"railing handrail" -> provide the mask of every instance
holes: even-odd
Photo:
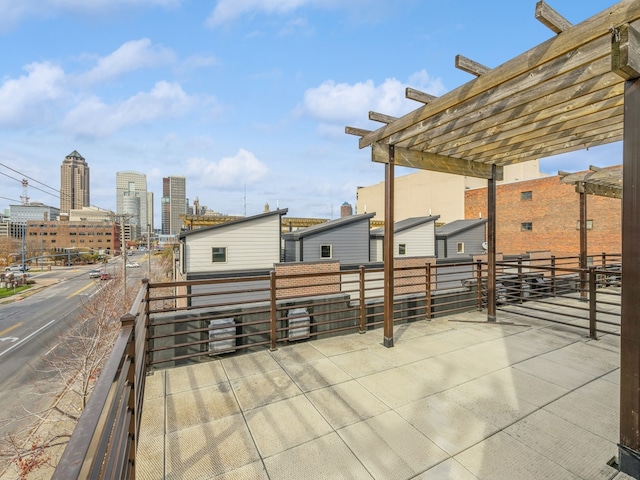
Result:
[[[127,349],[133,334],[133,325],[127,325],[122,327],[116,340],[112,351],[105,364],[84,410],[65,449],[51,480],[63,480],[87,478],[94,478],[88,474],[95,470],[93,465],[102,465],[103,458],[94,458],[93,453],[97,447],[97,443],[105,434],[110,435],[111,426],[105,417],[110,405],[114,400],[114,391],[115,382],[122,372],[122,368],[125,363]]]

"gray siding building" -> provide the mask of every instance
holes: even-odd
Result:
[[[374,217],[375,213],[351,215],[316,225],[283,235],[284,249],[284,262],[293,262],[331,260],[336,260],[344,264],[351,264],[368,263],[370,258],[369,246],[370,219]]]
[[[440,218],[439,214],[434,216],[415,217],[399,221],[394,223],[394,258],[431,256],[435,256],[435,222]],[[370,233],[371,256],[370,258],[372,262],[378,262],[383,261],[384,227],[373,229]]]
[[[487,219],[473,219],[469,220],[457,220],[436,228],[436,254],[437,258],[448,258],[467,257],[478,254],[483,254],[486,250],[485,246],[486,234],[485,234]]]

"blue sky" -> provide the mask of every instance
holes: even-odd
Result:
[[[261,214],[265,204],[289,209],[289,216],[338,217],[342,202],[356,203],[356,188],[383,181],[384,167],[370,161],[370,149],[358,150],[357,138],[343,134],[345,125],[374,130],[380,125],[366,120],[369,110],[400,117],[419,106],[403,97],[407,86],[439,96],[471,80],[471,76],[453,67],[456,53],[493,68],[549,38],[554,34],[534,18],[535,0],[460,0],[456,2],[417,0],[20,0],[0,0],[0,49],[3,53],[0,83],[0,210],[20,201],[22,176],[30,177],[29,199],[59,207],[59,199],[37,189],[48,190],[37,181],[59,190],[61,160],[74,149],[84,156],[91,168],[91,204],[115,210],[115,171],[132,170],[147,174],[148,189],[154,192],[157,229],[163,176],[186,175],[188,198],[224,214]],[[620,143],[541,161],[542,170],[549,173],[622,163]],[[615,3],[611,0],[555,0],[550,5],[575,25]]]

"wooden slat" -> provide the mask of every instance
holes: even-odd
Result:
[[[626,80],[640,78],[640,33],[632,26],[627,23],[620,26],[614,29],[612,47],[612,70]]]
[[[622,190],[622,186],[616,188],[616,187],[609,186],[596,184],[589,184],[591,183],[584,184],[576,183],[576,192],[579,193],[583,192],[588,194],[613,198],[621,199],[623,194]]]
[[[492,175],[492,166],[488,164],[478,163],[460,159],[402,148],[395,148],[395,165],[433,171],[489,179]],[[389,163],[388,145],[384,144],[376,143],[372,145],[372,161],[380,163]],[[503,180],[503,170],[501,166],[497,170],[497,180]]]
[[[482,75],[490,71],[490,68],[461,55],[456,55],[455,60],[455,67],[461,70],[476,76]]]
[[[421,122],[435,115],[485,92],[495,89],[510,80],[533,70],[539,66],[577,50],[585,43],[602,37],[606,40],[611,25],[620,25],[640,18],[640,3],[636,0],[624,0],[591,18],[509,61],[426,105],[371,133],[360,139],[359,146],[362,148],[378,141],[397,144],[399,142],[389,142],[389,137]],[[534,78],[532,84],[536,83]]]
[[[568,120],[567,113],[583,108],[591,102],[622,95],[623,84],[614,82],[618,75],[610,73],[581,83],[579,88],[572,87],[570,81],[580,74],[580,70],[575,70],[569,77],[559,79],[560,83],[548,82],[534,89],[530,89],[527,94],[516,95],[490,106],[471,112],[464,108],[460,109],[465,115],[457,120],[431,129],[425,134],[412,138],[410,142],[400,142],[396,145],[407,147],[420,147],[422,143],[431,148],[444,143],[455,141],[457,145],[480,139],[490,142],[489,137],[499,133],[529,125],[534,129],[546,127]],[[589,70],[601,67],[605,69],[610,62],[606,57],[583,69]],[[558,85],[570,85],[564,90]],[[554,121],[550,116],[561,115]],[[495,139],[503,141],[506,137]],[[428,138],[428,142],[422,141]]]
[[[419,91],[409,87],[405,88],[405,98],[427,104],[433,101],[438,98],[438,97]]]
[[[538,20],[557,34],[569,29],[573,25],[553,9],[545,2],[542,0],[536,3],[535,18]]]
[[[372,130],[360,129],[362,128],[351,127],[347,126],[346,128],[345,126],[345,133],[348,134],[362,137],[372,132],[370,131]]]
[[[397,117],[392,116],[372,111],[370,111],[369,114],[369,120],[375,121],[388,124],[393,122],[393,121],[397,120]]]
[[[567,93],[566,88],[578,85],[610,72],[610,33],[584,45],[574,51],[545,64],[537,66],[526,72],[507,81],[498,88],[483,93],[474,98],[461,101],[456,107],[445,111],[410,126],[391,136],[384,142],[404,146],[412,146],[420,143],[422,133],[429,135],[435,126],[448,125],[458,126],[462,122],[469,121],[468,115],[478,111],[490,123],[484,123],[485,128],[500,123],[491,119],[492,115],[502,112],[505,108],[498,108],[496,104],[509,108],[514,108],[519,105],[528,108],[530,103],[537,99],[548,99],[551,105],[557,91],[561,91],[568,96],[574,95],[570,89]],[[616,76],[611,76],[611,83],[622,83]]]

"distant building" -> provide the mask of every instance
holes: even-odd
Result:
[[[347,202],[344,202],[341,206],[341,212],[340,216],[343,217],[353,215],[353,209],[352,205]]]
[[[71,251],[75,252],[96,253],[102,251],[108,253],[116,253],[120,251],[120,227],[117,223],[101,221],[29,221],[26,225],[26,238],[29,245],[37,251],[50,251],[60,253]]]
[[[61,170],[60,203],[60,212],[69,213],[71,209],[78,209],[90,205],[90,189],[89,184],[90,180],[89,169],[88,165],[84,158],[75,150],[66,156],[62,163]]]
[[[238,220],[184,232],[179,235],[180,249],[180,264],[179,271],[190,278],[194,275],[209,275],[214,273],[262,269],[272,269],[275,263],[280,262],[281,250],[281,217],[287,213],[287,209],[281,209],[249,217],[244,217]]]
[[[440,218],[438,214],[434,216],[428,216],[409,218],[394,223],[394,258],[423,257],[435,255],[435,222]],[[371,261],[378,262],[384,261],[384,245],[385,241],[384,230],[384,226],[370,231],[370,243]]]
[[[145,235],[148,229],[153,229],[153,210],[149,211],[149,192],[147,192],[147,184],[146,175],[132,171],[116,172],[116,210],[118,215],[124,215],[126,219],[125,224],[125,240],[134,240]]]
[[[163,194],[161,204],[162,228],[161,233],[165,235],[179,235],[183,222],[179,217],[187,214],[186,179],[184,176],[171,176],[163,178]]]
[[[395,178],[394,212],[395,220],[398,221],[409,218],[431,215],[432,210],[440,215],[440,221],[445,223],[460,219],[465,218],[465,191],[472,188],[486,187],[487,181],[483,179],[445,173],[420,170],[413,173]],[[356,213],[376,212],[376,217],[371,221],[384,220],[385,216],[385,181],[374,185],[357,188],[357,196]],[[538,161],[531,161],[504,167],[504,180],[500,184],[541,177]]]
[[[579,197],[574,185],[561,183],[559,175],[497,186],[496,209],[496,251],[505,254],[522,254],[534,251],[548,251],[555,256],[574,255],[580,254],[580,239],[579,232],[580,206]],[[588,254],[621,253],[621,199],[591,195],[587,195],[587,232]],[[465,218],[487,218],[487,188],[471,189],[465,193]]]
[[[435,232],[436,240],[436,257],[440,259],[451,258],[469,257],[475,255],[484,254],[487,249],[486,240],[486,228],[487,218],[476,219],[457,220],[436,228]]]
[[[84,207],[81,209],[72,209],[68,217],[68,221],[77,221],[88,222],[86,221],[96,222],[100,221],[105,222],[113,222],[116,214],[110,210],[103,209],[96,207]]]
[[[368,263],[370,258],[369,244],[370,220],[376,213],[357,215],[350,215],[288,233],[283,235],[284,249],[284,262],[311,262],[329,260],[339,261],[344,264],[357,264]]]

